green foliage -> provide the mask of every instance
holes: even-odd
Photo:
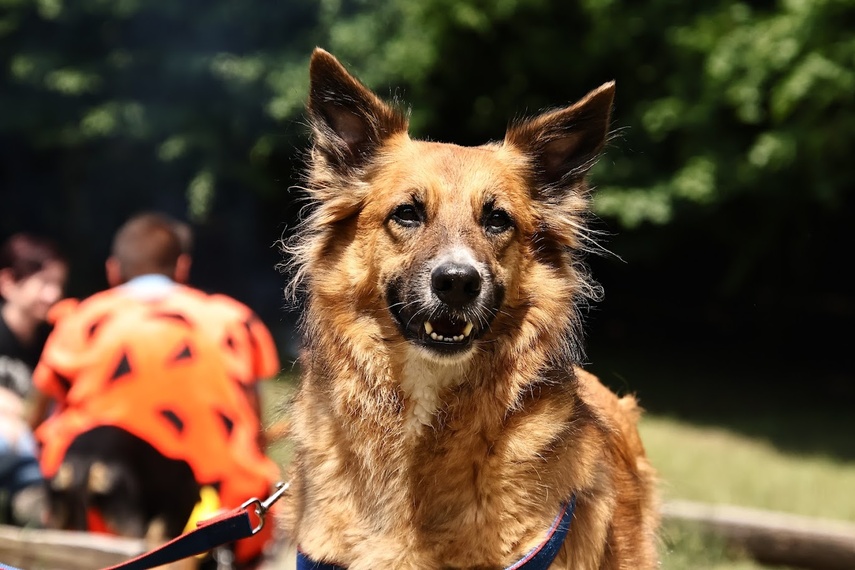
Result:
[[[290,155],[295,140],[270,135],[283,128],[277,121],[297,117],[307,84],[304,64],[317,18],[311,2],[292,1],[285,4],[243,9],[231,1],[186,3],[89,0],[72,4],[54,0],[7,2],[0,24],[0,58],[7,74],[0,92],[0,135],[39,152],[77,153],[75,164],[57,164],[58,182],[76,193],[123,194],[128,202],[143,202],[151,192],[169,198],[183,193],[190,213],[202,217],[210,210],[216,187],[243,187],[263,193],[272,191],[270,162],[277,155]]]
[[[636,100],[630,121],[642,130],[628,136],[658,167],[645,177],[631,167],[624,175],[605,168],[599,173],[603,187],[598,204],[602,212],[617,217],[630,227],[646,220],[662,223],[671,221],[681,201],[707,207],[751,194],[763,199],[789,200],[792,204],[818,202],[826,206],[837,205],[854,178],[841,170],[842,149],[854,143],[852,125],[853,80],[852,63],[855,59],[855,46],[849,37],[853,5],[852,1],[804,2],[793,0],[762,10],[737,2],[697,6],[690,16],[661,13],[665,18],[656,20],[665,38],[663,65],[657,68],[649,90]],[[610,5],[611,11],[599,15],[606,19],[629,6]],[[639,208],[643,195],[649,199],[649,206]]]
[[[615,124],[620,135],[612,147],[633,148],[633,154],[610,156],[597,171],[599,212],[632,227],[646,221],[670,223],[683,203],[704,209],[745,194],[793,194],[797,201],[815,201],[834,207],[855,176],[841,167],[845,150],[855,142],[853,103],[855,95],[855,42],[851,37],[853,0],[787,0],[757,8],[742,2],[705,2],[590,0],[578,4],[538,1],[483,2],[478,0],[411,2],[400,1],[377,4],[369,2],[325,2],[325,21],[329,22],[329,48],[353,65],[370,86],[405,85],[415,106],[415,130],[473,141],[484,136],[499,136],[502,119],[571,100],[607,78],[617,78],[619,95]]]
[[[297,206],[285,191],[295,180],[296,155],[306,142],[301,111],[306,97],[308,56],[316,44],[331,50],[382,95],[412,104],[412,128],[416,135],[468,144],[502,137],[506,120],[573,101],[604,81],[618,80],[613,142],[594,171],[596,212],[628,229],[665,225],[671,237],[705,228],[732,258],[722,276],[724,290],[744,288],[763,252],[776,245],[793,251],[790,265],[804,264],[805,245],[791,242],[819,218],[843,216],[855,178],[847,156],[855,141],[855,0],[677,1],[585,0],[577,3],[552,0],[389,0],[293,0],[282,3],[208,1],[2,0],[0,19],[0,140],[15,184],[47,196],[43,219],[65,225],[68,233],[89,232],[93,207],[125,214],[139,206],[179,208],[199,222],[232,213],[241,195],[255,196],[267,213],[279,208],[279,220],[294,218]],[[730,209],[742,213],[752,226],[720,226],[715,217]],[[14,207],[0,214],[5,228],[20,222]],[[79,222],[68,222],[67,211],[77,211]]]
[[[538,0],[488,2],[481,0],[429,0],[417,3],[401,0],[386,3],[334,2],[327,4],[330,33],[326,44],[383,94],[393,85],[412,106],[415,134],[472,145],[503,136],[505,120],[570,102],[607,80],[617,80],[614,138],[594,172],[596,213],[620,225],[627,236],[646,227],[663,227],[662,232],[646,233],[646,250],[635,252],[660,263],[677,254],[673,245],[704,239],[721,254],[719,270],[696,295],[758,295],[800,296],[830,276],[817,266],[830,266],[834,244],[852,216],[852,190],[855,174],[846,157],[855,144],[855,43],[850,32],[855,25],[855,0],[769,0],[764,2],[649,0],[588,0],[578,3]],[[816,256],[817,247],[830,253]]]
[[[588,0],[576,6],[542,0],[449,0],[376,2],[337,0],[240,7],[232,3],[104,2],[93,0],[70,5],[59,0],[7,2],[0,28],[8,78],[0,102],[5,110],[0,131],[22,133],[36,145],[74,147],[98,144],[118,137],[153,148],[151,158],[174,169],[185,163],[184,188],[205,171],[216,181],[229,174],[231,158],[242,160],[251,186],[265,188],[259,177],[278,150],[275,122],[299,118],[307,84],[305,64],[313,39],[342,57],[368,84],[378,88],[401,87],[415,106],[414,130],[473,140],[482,136],[499,136],[502,119],[571,100],[607,77],[618,79],[619,95],[615,125],[621,133],[615,145],[636,149],[632,156],[613,156],[597,171],[599,211],[632,226],[646,221],[668,223],[682,201],[707,207],[741,193],[760,193],[780,180],[791,181],[785,189],[833,206],[854,176],[840,167],[855,134],[852,106],[855,89],[855,41],[851,36],[853,0],[786,0],[757,9],[740,2],[704,2]]]

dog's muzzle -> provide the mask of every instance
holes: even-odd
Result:
[[[496,287],[483,277],[480,269],[471,263],[449,260],[445,260],[433,267],[429,273],[411,283],[396,281],[387,290],[390,311],[408,340],[440,354],[449,355],[459,354],[467,350],[475,340],[485,332],[497,311],[499,296]]]

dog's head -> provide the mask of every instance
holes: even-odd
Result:
[[[472,148],[409,139],[406,114],[379,99],[348,72],[333,56],[318,48],[311,59],[311,88],[308,109],[314,136],[306,188],[316,205],[296,246],[296,281],[306,278],[313,302],[323,304],[324,320],[331,325],[353,314],[350,335],[361,334],[367,343],[419,347],[419,353],[431,359],[456,360],[506,334],[537,334],[535,329],[556,324],[565,330],[577,323],[575,305],[593,289],[580,268],[577,252],[583,249],[588,198],[585,177],[605,142],[614,90],[613,82],[603,85],[574,104],[510,126],[503,141]]]

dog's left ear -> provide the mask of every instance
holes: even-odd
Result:
[[[592,91],[576,103],[568,107],[549,112],[509,127],[505,137],[505,144],[512,145],[530,156],[534,165],[538,193],[545,198],[556,198],[575,188],[594,164],[605,142],[610,120],[615,88],[614,82],[609,82]]]
[[[317,47],[312,54],[310,65],[310,91],[308,110],[314,133],[315,147],[334,168],[346,170],[360,166],[366,161],[385,139],[397,133],[406,132],[408,126],[406,116],[391,106],[385,103],[346,70],[334,56]]]

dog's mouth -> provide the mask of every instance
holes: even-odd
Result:
[[[452,315],[435,316],[429,319],[414,315],[406,317],[399,312],[395,315],[404,332],[404,336],[411,341],[439,352],[450,354],[465,351],[479,335],[481,331],[472,321]]]
[[[409,312],[402,309],[395,309],[402,304],[392,302],[389,309],[405,338],[409,341],[443,354],[453,354],[462,352],[468,349],[471,345],[484,331],[475,321],[465,316],[451,313],[434,313],[429,317],[422,311]]]
[[[473,322],[448,316],[443,316],[430,320],[425,320],[422,324],[424,331],[424,336],[435,342],[446,343],[464,343],[471,339],[473,331],[475,330]]]

